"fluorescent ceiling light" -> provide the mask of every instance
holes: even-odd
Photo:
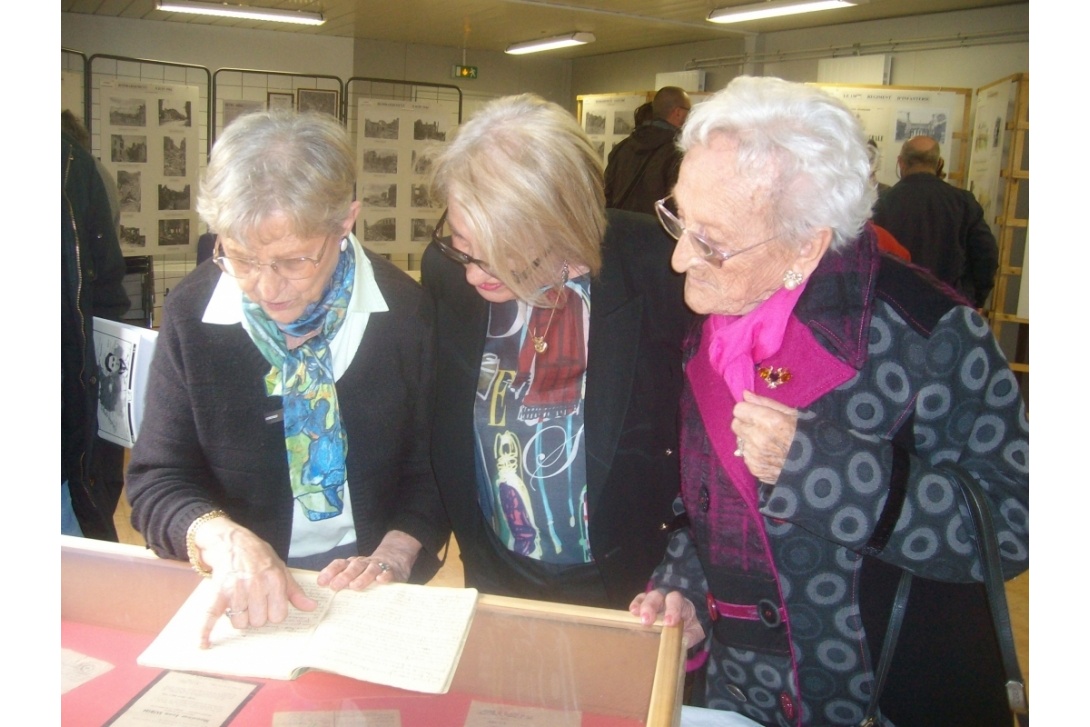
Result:
[[[739,6],[722,8],[713,10],[706,19],[711,22],[725,24],[825,10],[853,6],[867,3],[870,0],[769,0],[769,1]]]
[[[572,32],[564,35],[512,44],[505,51],[509,54],[524,54],[580,45],[596,41],[594,34],[589,32]]]
[[[163,11],[246,19],[307,25],[321,25],[326,21],[320,13],[255,7],[222,3],[197,2],[189,0],[157,0],[156,5],[158,9]]]

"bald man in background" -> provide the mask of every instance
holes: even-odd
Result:
[[[610,152],[605,173],[606,206],[655,215],[654,203],[670,194],[677,179],[682,155],[675,145],[676,136],[692,107],[688,93],[679,87],[665,86],[658,91],[651,102],[653,118],[651,122],[639,126]]]
[[[905,141],[897,160],[900,181],[883,195],[876,206],[874,222],[889,231],[910,252],[913,263],[929,269],[940,279],[952,286],[978,308],[983,308],[994,285],[999,260],[996,240],[984,218],[984,211],[971,192],[951,186],[939,177],[943,164],[938,141],[928,136],[918,136]]]

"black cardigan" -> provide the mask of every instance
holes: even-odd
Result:
[[[186,529],[197,516],[218,507],[269,543],[282,559],[287,557],[292,530],[292,503],[282,423],[266,424],[263,416],[282,408],[281,398],[266,396],[263,378],[270,368],[241,325],[215,325],[200,321],[221,272],[209,260],[169,292],[149,381],[147,411],[132,457],[128,482],[134,524],[159,556],[186,560]],[[414,568],[412,581],[425,582],[438,568],[437,554],[450,534],[428,459],[434,376],[434,339],[431,310],[419,285],[388,262],[368,252],[378,285],[390,310],[372,314],[354,360],[336,383],[343,424],[348,438],[347,474],[359,554],[370,554],[388,530],[398,529],[415,537],[425,546]]]

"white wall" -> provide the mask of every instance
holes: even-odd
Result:
[[[344,80],[354,76],[457,85],[463,91],[467,116],[480,103],[495,96],[533,91],[574,111],[576,95],[653,89],[655,73],[685,70],[696,59],[737,58],[745,52],[745,44],[739,37],[726,35],[720,40],[604,55],[568,61],[542,56],[511,57],[499,52],[468,51],[465,62],[479,67],[478,80],[451,80],[450,67],[463,62],[462,48],[328,37],[282,31],[251,30],[61,13],[61,44],[88,54],[104,53],[202,65],[212,69],[234,67],[334,75]],[[761,35],[751,50],[759,54],[813,50],[873,40],[947,38],[956,34],[1029,29],[1029,3],[896,20],[835,25],[809,30]],[[1014,73],[1029,71],[1029,42],[950,49],[894,53],[892,84],[975,88]],[[775,75],[798,81],[817,81],[817,58],[805,60],[752,65],[746,72]],[[719,90],[744,70],[738,64],[705,69],[707,90]]]
[[[204,66],[214,73],[217,69],[231,67],[336,76],[344,80],[352,74],[354,41],[349,38],[338,38],[278,31],[252,30],[204,25],[61,13],[61,44],[89,55],[100,53]]]
[[[403,44],[383,41],[336,38],[284,31],[255,30],[61,13],[61,45],[90,55],[100,53],[204,66],[213,72],[228,67],[336,76],[345,82],[353,76],[457,85],[463,90],[466,112],[493,96],[533,91],[574,111],[575,100],[571,90],[571,61],[545,57],[514,57],[498,52],[469,51],[465,63],[479,66],[481,76],[474,80],[452,80],[450,66],[462,64],[462,48]]]
[[[751,52],[759,55],[778,52],[814,51],[868,41],[909,40],[948,38],[958,34],[1013,30],[1029,31],[1029,3],[986,9],[929,15],[906,19],[835,25],[814,29],[765,34],[757,39]],[[685,70],[696,60],[739,57],[746,52],[745,42],[735,37],[720,40],[584,58],[573,61],[573,91],[575,95],[653,89],[655,73]],[[975,88],[1015,73],[1029,71],[1029,43],[1025,42],[939,50],[893,53],[892,84]],[[808,60],[755,64],[743,72],[760,75],[774,75],[800,82],[818,81],[817,57]],[[739,64],[706,68],[706,91],[718,90],[744,70]]]
[[[574,97],[571,91],[571,62],[546,56],[517,57],[498,52],[471,50],[464,54],[461,48],[440,46],[414,45],[368,40],[357,40],[355,48],[354,74],[359,76],[455,85],[463,91],[464,116],[468,117],[477,106],[488,99],[515,93],[533,92],[574,111]],[[478,79],[451,79],[451,68],[455,65],[471,65],[479,67]]]
[[[805,31],[792,31],[762,36],[757,52],[773,53],[846,46],[854,43],[948,39],[959,34],[970,35],[988,32],[1029,31],[1029,8],[1028,4],[937,14],[909,18],[832,26]],[[1029,71],[1029,41],[969,47],[893,53],[891,84],[903,86],[934,86],[976,88],[1012,74]],[[765,63],[761,73],[803,82],[816,81],[818,60]]]

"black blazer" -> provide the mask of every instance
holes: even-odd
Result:
[[[681,343],[693,316],[683,303],[683,278],[671,271],[669,259],[674,245],[653,217],[609,209],[609,224],[603,245],[604,263],[599,277],[592,280],[590,326],[585,409],[585,440],[590,542],[611,606],[624,609],[636,594],[643,591],[652,571],[662,558],[673,517],[672,504],[679,491],[677,406],[682,385]],[[432,461],[440,491],[461,551],[468,585],[474,586],[483,572],[488,583],[503,582],[508,588],[504,595],[543,597],[525,588],[518,573],[489,541],[489,529],[477,502],[473,409],[486,332],[489,305],[465,280],[465,268],[429,247],[422,261],[422,280],[436,307],[437,353],[437,401],[432,440]],[[564,593],[554,593],[551,600],[566,601]]]

